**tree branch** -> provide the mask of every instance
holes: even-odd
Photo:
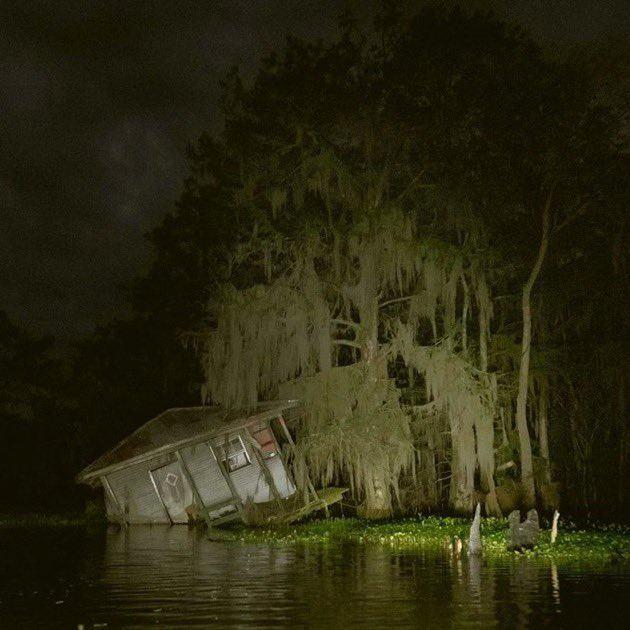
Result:
[[[554,191],[552,189],[549,193],[545,202],[542,219],[543,223],[542,228],[542,235],[537,258],[534,266],[531,271],[528,279],[523,288],[523,292],[529,294],[540,272],[547,251],[549,239],[550,209]]]
[[[331,322],[338,325],[343,326],[356,328],[360,325],[356,322],[335,318],[330,320],[332,321]]]
[[[562,222],[555,226],[552,230],[552,234],[556,234],[573,222],[576,219],[584,213],[588,206],[589,202],[585,201],[576,210],[565,218]]]
[[[395,298],[379,303],[378,308],[383,308],[392,304],[408,300],[411,300],[412,298],[417,296],[417,293],[412,295],[396,298]]]
[[[339,339],[335,339],[330,342],[334,345],[338,345],[351,347],[361,349],[361,348],[360,344],[354,341],[348,340]]]

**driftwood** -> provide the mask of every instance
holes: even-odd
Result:
[[[468,546],[468,556],[481,555],[482,551],[482,543],[480,531],[480,503],[477,503],[475,514],[470,530]]]
[[[516,550],[531,549],[536,545],[539,534],[539,524],[538,513],[534,508],[528,511],[526,520],[521,523],[520,518],[520,513],[517,509],[513,511],[508,515],[509,529],[508,551]]]

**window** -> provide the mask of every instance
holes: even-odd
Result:
[[[217,455],[220,457],[229,472],[233,472],[250,464],[250,459],[242,440],[240,436],[237,435],[230,438],[226,445],[225,440],[216,445]]]
[[[277,456],[277,451],[276,442],[273,434],[270,428],[268,427],[253,432],[252,436],[260,448],[259,449],[264,458],[267,459]]]

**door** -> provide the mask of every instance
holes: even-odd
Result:
[[[187,481],[182,473],[178,462],[172,462],[167,465],[151,471],[155,486],[166,509],[172,522],[175,523],[186,523],[189,521],[187,510],[193,503],[193,498],[192,491]]]

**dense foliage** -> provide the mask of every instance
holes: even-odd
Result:
[[[251,86],[244,86],[235,74],[226,84],[224,136],[197,157],[199,199],[208,184],[230,195],[208,211],[233,218],[231,248],[224,254],[218,288],[210,298],[208,328],[199,335],[205,349],[206,397],[227,405],[248,404],[263,396],[294,395],[307,401],[305,418],[298,432],[302,468],[308,467],[323,482],[348,482],[369,513],[388,513],[396,502],[403,510],[418,505],[469,510],[481,494],[490,512],[512,503],[557,502],[558,480],[573,504],[589,509],[598,501],[594,481],[600,463],[593,450],[597,431],[614,459],[616,496],[608,504],[625,505],[627,349],[623,336],[596,324],[625,325],[620,314],[627,306],[626,159],[619,117],[603,102],[584,66],[545,58],[523,35],[485,18],[424,11],[409,21],[390,13],[374,37],[346,29],[338,41],[328,45],[290,41],[282,56],[269,57]],[[620,290],[597,296],[583,289],[587,277],[596,292],[612,280]]]
[[[61,362],[54,356],[53,339],[35,337],[12,323],[4,312],[0,311],[0,456],[4,464],[4,481],[7,492],[4,501],[5,509],[31,509],[35,506],[41,509],[66,509],[71,506],[76,494],[67,492],[77,467],[80,463],[77,430],[71,399],[64,393],[67,375]]]

